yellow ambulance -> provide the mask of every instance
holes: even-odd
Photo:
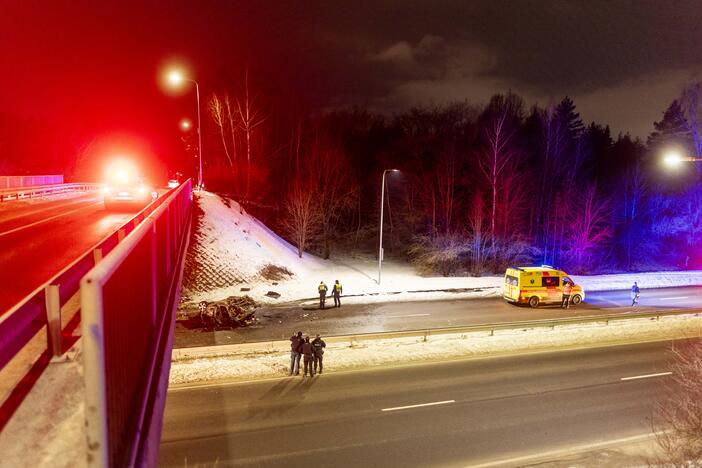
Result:
[[[507,268],[504,279],[503,298],[509,302],[527,304],[533,308],[541,304],[562,303],[563,286],[565,282],[570,282],[572,288],[570,300],[572,304],[576,305],[583,301],[585,297],[584,289],[578,285],[564,272],[549,266],[545,265],[539,267],[513,267]]]

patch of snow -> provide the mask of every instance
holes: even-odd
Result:
[[[497,331],[493,334],[484,331],[478,332],[382,339],[355,340],[350,337],[328,338],[324,364],[326,372],[331,372],[373,366],[405,364],[441,360],[561,349],[571,347],[602,346],[618,343],[652,341],[699,336],[702,329],[702,317],[690,315],[663,317],[658,321],[648,319],[612,322],[606,326],[603,321],[587,324],[559,326],[554,328],[533,328]],[[174,353],[169,382],[173,385],[219,380],[246,380],[286,376],[289,370],[289,342],[280,341],[270,343],[254,343],[228,347],[228,354],[215,354],[202,358],[192,358],[198,354],[196,350]]]
[[[84,401],[85,395],[81,363],[77,361],[51,363],[39,379],[25,400],[0,434],[0,451],[2,458],[0,465],[11,467],[25,467],[78,468],[87,466],[86,451],[86,441],[84,429]]]

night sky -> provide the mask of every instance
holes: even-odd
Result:
[[[72,149],[107,141],[128,142],[135,150],[168,162],[169,154],[180,151],[177,123],[182,116],[194,117],[194,95],[168,96],[158,87],[159,67],[175,60],[185,63],[202,86],[203,96],[239,78],[246,67],[258,88],[291,97],[317,110],[357,104],[388,113],[414,105],[466,99],[481,104],[493,93],[511,90],[523,96],[528,104],[546,105],[570,94],[585,120],[611,125],[614,135],[621,131],[644,138],[683,85],[696,77],[702,63],[702,2],[692,1],[478,1],[232,2],[222,1],[116,2],[0,0],[0,114],[5,118],[48,122],[61,128]]]

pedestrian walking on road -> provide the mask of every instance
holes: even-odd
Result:
[[[304,362],[304,366],[303,377],[307,375],[309,369],[309,377],[314,377],[313,359],[314,351],[312,344],[310,342],[309,336],[305,336],[304,341],[302,344],[302,353]]]
[[[339,280],[336,280],[334,286],[333,284],[332,294],[334,299],[334,303],[335,307],[340,307],[341,303],[340,302],[340,295],[341,295],[343,291],[342,286],[339,282]]]
[[[637,284],[637,282],[635,282],[631,289],[632,307],[638,304],[638,300],[640,295],[640,290]]]
[[[311,343],[313,347],[314,355],[314,373],[322,374],[323,370],[323,360],[324,348],[326,347],[326,343],[321,339],[320,334],[317,334],[315,339]]]
[[[570,298],[572,291],[572,284],[568,281],[564,280],[563,283],[563,288],[562,301],[561,308],[569,308],[570,302]]]
[[[319,308],[324,310],[325,306],[325,301],[328,288],[327,288],[326,284],[322,281],[321,281],[319,287],[318,285],[319,299]]]
[[[303,342],[302,331],[300,331],[295,335],[291,336],[290,340],[291,342],[291,356],[290,371],[289,375],[291,376],[294,374],[299,375],[300,362],[301,356],[302,346]]]

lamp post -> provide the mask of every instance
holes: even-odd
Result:
[[[380,221],[379,236],[378,268],[378,285],[382,284],[381,283],[381,278],[383,255],[383,224],[384,204],[385,182],[385,177],[387,172],[400,172],[396,169],[385,169],[382,174],[381,191]]]
[[[697,162],[702,161],[702,157],[698,157],[684,156],[680,151],[676,150],[670,150],[664,154],[663,159],[663,163],[671,168],[675,168],[680,166],[684,162]]]
[[[197,123],[198,145],[198,158],[199,162],[198,169],[198,181],[197,185],[201,190],[203,186],[202,165],[202,143],[201,118],[199,84],[196,80],[190,78],[186,78],[182,72],[178,70],[173,70],[168,73],[167,77],[168,83],[174,87],[179,87],[184,82],[190,82],[194,84],[196,89],[197,111]]]

